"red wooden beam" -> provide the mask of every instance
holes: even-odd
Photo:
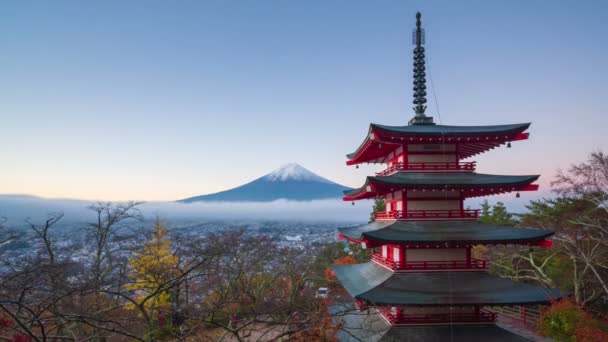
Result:
[[[532,246],[545,247],[552,247],[554,241],[545,239],[540,241],[539,241],[531,245],[534,245]]]

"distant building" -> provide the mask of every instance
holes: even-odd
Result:
[[[495,325],[496,314],[486,309],[491,306],[520,305],[546,303],[561,296],[558,290],[541,288],[492,275],[487,272],[488,261],[473,258],[471,252],[473,245],[519,245],[549,247],[552,231],[499,226],[478,222],[478,210],[464,209],[464,199],[503,193],[537,190],[538,175],[511,176],[475,173],[476,163],[465,159],[505,144],[527,139],[529,123],[488,126],[451,126],[436,124],[432,117],[426,116],[426,94],[424,34],[418,12],[414,41],[414,116],[407,126],[370,125],[368,134],[358,149],[348,156],[347,164],[374,163],[387,164],[386,169],[375,176],[368,177],[362,187],[345,192],[344,201],[379,198],[384,199],[386,210],[375,214],[375,222],[363,226],[339,229],[339,236],[373,251],[371,261],[361,264],[332,266],[339,281],[357,301],[357,307],[366,310],[368,314],[345,315],[340,340],[358,339],[368,341],[517,341],[525,339]]]

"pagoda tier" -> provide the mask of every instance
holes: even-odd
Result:
[[[374,342],[432,342],[455,341],[482,341],[505,342],[529,342],[530,340],[492,324],[461,324],[417,326],[395,324],[390,322],[376,308],[369,308],[359,311],[354,311],[350,308],[333,306],[331,312],[333,317],[338,317],[341,324],[341,329],[337,335],[338,339],[343,342],[357,342],[361,341]]]
[[[347,201],[374,198],[393,193],[398,190],[404,190],[408,192],[404,195],[410,194],[423,193],[427,195],[434,192],[437,199],[448,199],[457,197],[460,199],[492,195],[514,191],[535,191],[539,186],[531,183],[538,179],[539,175],[524,175],[520,176],[479,174],[471,172],[463,172],[461,173],[397,173],[390,176],[368,176],[364,185],[359,188],[345,191],[343,199]]]
[[[373,262],[349,265],[331,265],[337,278],[350,295],[368,304],[386,306],[443,306],[484,306],[542,304],[561,297],[559,290],[542,288],[491,275],[485,272],[456,272],[452,271],[430,272],[394,272]]]
[[[529,228],[520,228],[500,226],[473,221],[430,222],[426,221],[377,221],[369,224],[355,227],[338,228],[339,236],[355,243],[364,243],[367,248],[377,247],[386,244],[395,244],[402,245],[406,248],[417,248],[431,246],[439,246],[456,248],[482,244],[488,245],[511,244],[539,246],[546,246],[549,237],[553,235],[554,231]]]
[[[520,124],[480,126],[417,125],[401,126],[388,126],[376,124],[371,124],[367,136],[364,141],[354,153],[348,155],[347,165],[353,165],[361,163],[387,163],[394,156],[400,155],[435,154],[451,155],[457,160],[471,157],[509,142],[528,139],[529,134],[523,132],[530,126],[529,122]]]

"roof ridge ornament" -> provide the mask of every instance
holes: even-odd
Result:
[[[424,47],[422,46],[425,42],[425,33],[421,26],[421,13],[417,11],[416,18],[416,28],[413,33],[414,55],[414,82],[413,80],[414,89],[413,100],[415,115],[409,122],[408,125],[434,125],[433,118],[425,116],[426,104],[427,101],[426,96],[426,84],[425,61]]]

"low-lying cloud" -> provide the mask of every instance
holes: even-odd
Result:
[[[157,215],[170,222],[180,220],[200,221],[221,220],[271,220],[324,222],[363,223],[367,222],[373,204],[372,200],[360,201],[352,205],[339,199],[303,201],[279,200],[268,202],[196,202],[192,203],[170,202],[147,202],[138,206],[145,218],[150,219]],[[94,219],[93,212],[86,208],[96,201],[61,199],[47,199],[33,196],[11,195],[0,195],[0,216],[8,219],[7,224],[15,226],[23,225],[28,218],[35,222],[39,222],[47,218],[49,213],[62,212],[66,215],[62,221],[67,223],[82,222],[88,222]],[[532,200],[551,196],[550,193],[540,192],[538,193],[522,193],[521,198],[516,198],[514,194],[507,194],[488,198],[491,204],[501,201],[505,203],[510,212],[521,213],[526,211],[525,206]],[[478,208],[480,203],[485,198],[474,198],[465,202],[465,207]]]
[[[344,202],[339,199],[330,199],[326,200],[300,201],[279,200],[268,202],[198,202],[192,203],[170,202],[147,202],[138,206],[145,218],[151,218],[157,215],[169,221],[174,220],[270,220],[350,222],[366,222],[372,207],[372,201],[362,201],[353,206],[350,202]],[[9,225],[20,225],[28,218],[35,222],[45,219],[49,213],[58,212],[64,212],[64,222],[85,222],[94,219],[93,212],[86,208],[96,201],[79,200],[47,199],[31,196],[9,195],[0,195],[0,216],[6,217]]]

